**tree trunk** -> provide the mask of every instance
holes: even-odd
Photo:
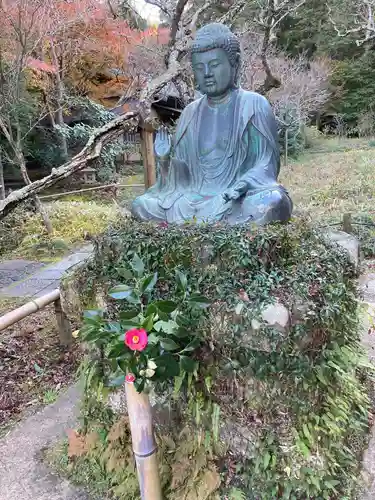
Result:
[[[42,218],[45,227],[47,231],[48,235],[52,235],[53,231],[53,228],[52,223],[46,210],[39,197],[35,195],[33,198],[34,203]]]
[[[4,176],[4,172],[2,159],[1,152],[0,155],[0,200],[4,200],[5,198],[5,187]]]
[[[54,65],[56,69],[56,82],[57,100],[57,104],[56,121],[59,126],[64,126],[63,108],[64,86],[60,72],[60,67],[58,59],[56,52],[54,43],[51,40],[51,48],[52,60]],[[65,137],[60,132],[60,141],[62,150],[63,158],[63,163],[69,160],[67,141]],[[53,113],[54,112],[50,111],[51,121],[54,121]]]
[[[53,227],[51,221],[45,208],[37,195],[33,195],[32,198],[37,210],[40,214],[42,218],[43,222],[48,234],[51,235],[53,232]],[[27,170],[24,156],[22,152],[18,151],[16,155],[18,160],[22,176],[23,179],[26,185],[30,185],[31,183]]]
[[[288,163],[288,139],[289,141],[288,132],[288,126],[285,130],[285,143],[284,160],[284,166],[287,167]]]

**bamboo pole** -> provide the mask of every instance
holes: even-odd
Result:
[[[56,197],[59,197],[67,195],[80,193],[84,192],[97,190],[109,188],[114,187],[128,188],[139,187],[144,187],[144,184],[120,184],[114,183],[112,184],[104,185],[91,187],[89,188],[84,188],[79,190],[63,192],[59,193],[52,194],[39,196],[40,199],[44,199]]]
[[[37,298],[10,312],[0,317],[0,331],[1,331],[23,319],[33,313],[34,313],[43,308],[47,305],[55,301],[60,298],[60,293],[59,289],[57,289],[41,297]]]
[[[157,449],[153,429],[151,406],[148,395],[143,392],[139,393],[135,390],[134,383],[135,378],[131,374],[126,377],[125,387],[132,442],[133,450],[137,466],[137,470],[141,496],[141,500],[162,500],[162,494],[156,453]]]

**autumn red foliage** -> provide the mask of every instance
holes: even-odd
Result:
[[[60,0],[10,0],[0,6],[0,40],[5,58],[16,60],[22,52],[24,67],[39,72],[58,73],[67,86],[102,103],[118,97],[134,76],[128,69],[129,56],[141,45],[145,43],[156,45],[165,45],[169,39],[169,30],[150,27],[144,31],[131,29],[126,21],[118,17],[114,18],[106,3],[95,0],[73,0],[68,2]],[[14,34],[16,29],[28,33],[26,46],[21,46]]]

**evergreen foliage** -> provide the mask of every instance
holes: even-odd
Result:
[[[287,105],[282,108],[277,110],[276,118],[278,123],[278,132],[280,149],[281,153],[285,155],[286,153],[291,156],[298,156],[303,150],[305,146],[304,123],[301,123],[296,110],[292,105]]]
[[[333,98],[326,104],[325,111],[328,115],[336,114],[341,116],[346,126],[351,133],[358,134],[357,126],[364,112],[371,110],[374,99],[374,86],[375,76],[374,53],[373,48],[366,45],[357,46],[358,33],[351,33],[344,37],[338,36],[329,18],[327,3],[319,0],[310,0],[303,5],[294,16],[286,16],[281,24],[277,37],[277,45],[288,54],[295,58],[298,54],[305,54],[308,58],[321,57],[328,57],[333,61],[331,83],[333,91]],[[348,12],[353,5],[352,0],[336,1],[332,0],[328,3],[332,9],[332,15],[339,18],[343,12]],[[368,134],[373,133],[369,129]]]
[[[373,126],[375,126],[375,109],[373,104],[375,101],[375,51],[368,51],[358,58],[348,59],[338,63],[332,76],[332,83],[338,90],[336,97],[332,104],[337,113],[342,114],[349,125],[354,126],[359,123],[359,119],[363,114],[372,113]]]
[[[367,435],[369,403],[366,385],[369,369],[359,347],[358,307],[355,281],[356,273],[347,256],[312,227],[301,221],[284,226],[274,225],[267,228],[186,225],[182,227],[166,227],[127,221],[111,229],[97,242],[94,260],[63,284],[70,288],[73,279],[79,299],[89,307],[112,286],[119,283],[132,285],[128,267],[135,253],[141,257],[147,273],[158,273],[159,281],[153,293],[156,300],[175,300],[177,271],[185,273],[190,293],[198,290],[213,303],[196,333],[202,344],[193,354],[198,367],[196,376],[176,380],[174,388],[167,383],[158,389],[177,415],[166,435],[166,427],[159,428],[160,439],[179,442],[179,432],[186,426],[194,428],[194,436],[212,454],[216,471],[220,473],[221,481],[213,496],[190,496],[186,498],[203,499],[243,494],[248,499],[291,498],[353,499],[358,483],[361,455]],[[261,313],[266,306],[276,302],[284,304],[291,312],[291,325],[288,331],[264,324]],[[166,498],[185,498],[177,495],[170,475],[165,484]],[[108,394],[99,379],[96,386],[90,388],[96,402],[99,393]],[[233,445],[242,434],[247,434],[245,452]],[[196,474],[191,471],[180,479],[185,487]],[[228,423],[235,432],[234,436],[227,435]],[[113,303],[108,301],[108,311],[114,311]],[[90,425],[102,425],[94,418]],[[172,401],[177,390],[178,404]],[[212,465],[204,463],[202,470]]]
[[[91,134],[99,127],[103,126],[114,118],[113,113],[101,105],[94,102],[89,99],[80,97],[74,97],[71,101],[72,108],[79,112],[80,117],[78,122],[72,126],[65,125],[62,127],[58,127],[58,131],[68,139],[69,147],[78,151],[83,148]],[[112,183],[116,177],[116,160],[120,154],[131,150],[132,146],[120,139],[104,146],[100,158],[91,166],[96,169],[98,182],[106,183]]]
[[[295,57],[300,54],[304,54],[309,58],[316,57],[327,56],[335,60],[342,60],[348,58],[355,57],[363,53],[363,49],[358,47],[355,42],[355,35],[350,35],[347,37],[338,37],[329,19],[329,15],[327,7],[327,3],[320,0],[309,0],[292,16],[286,16],[280,26],[277,38],[277,45],[290,56]],[[344,10],[343,1],[333,6],[335,11]]]

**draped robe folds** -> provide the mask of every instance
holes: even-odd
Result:
[[[270,105],[264,97],[258,94],[240,89],[233,91],[233,107],[228,117],[231,121],[231,130],[225,140],[225,151],[219,152],[215,162],[208,156],[201,155],[199,134],[210,134],[213,130],[202,129],[203,115],[208,105],[206,96],[195,101],[185,108],[180,118],[175,135],[174,153],[166,180],[159,178],[156,184],[133,202],[133,214],[142,220],[154,220],[180,223],[194,218],[199,221],[225,220],[230,223],[237,223],[249,221],[264,223],[274,220],[289,220],[292,209],[292,203],[284,188],[277,183],[279,171],[279,154],[277,125]],[[243,180],[247,185],[247,193],[236,201],[224,200],[223,193]]]

